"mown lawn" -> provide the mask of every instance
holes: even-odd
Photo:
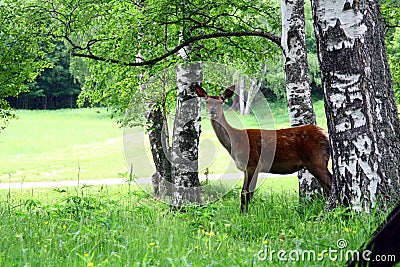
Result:
[[[94,179],[126,177],[128,172],[127,166],[133,165],[133,170],[136,177],[150,177],[154,172],[147,136],[141,128],[136,128],[132,130],[136,138],[135,143],[131,145],[123,139],[123,131],[110,117],[106,109],[75,109],[73,110],[41,111],[33,111],[21,110],[16,112],[20,119],[12,121],[8,128],[0,133],[0,182],[43,181],[72,180],[79,179]],[[221,173],[238,172],[229,155],[220,144],[207,118],[202,121],[202,128],[199,166],[200,172]],[[254,110],[258,117],[250,116],[241,117],[234,112],[226,111],[227,118],[234,125],[238,127],[246,127],[281,128],[290,126],[285,102],[276,103],[269,103],[272,113],[264,106],[255,106]],[[320,126],[325,127],[325,119],[322,100],[315,103],[316,112]],[[124,152],[135,159],[132,163],[129,159],[127,165]],[[207,114],[203,110],[203,115]]]
[[[13,121],[0,135],[0,178],[2,182],[9,181],[40,181],[77,179],[78,175],[83,179],[94,179],[118,177],[120,172],[126,172],[122,146],[122,130],[110,119],[106,109],[77,109],[75,110],[38,111],[21,110],[16,112],[19,118]]]

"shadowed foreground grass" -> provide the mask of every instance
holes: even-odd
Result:
[[[384,213],[376,212],[369,215],[346,213],[341,208],[329,213],[324,212],[322,201],[300,207],[297,197],[295,178],[271,178],[266,181],[256,193],[248,214],[239,214],[239,189],[233,190],[222,199],[212,204],[196,208],[189,208],[186,213],[172,213],[167,205],[153,199],[134,186],[127,185],[68,188],[54,190],[46,189],[5,191],[1,192],[0,213],[2,220],[0,227],[0,266],[343,266],[345,262],[345,254],[347,250],[355,250],[367,239],[384,217]],[[286,260],[279,260],[277,251],[286,251]],[[314,257],[306,255],[302,258],[301,251],[315,251]],[[342,242],[343,249],[338,249],[338,242]],[[332,254],[332,250],[338,251]]]

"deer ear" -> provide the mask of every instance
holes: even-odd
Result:
[[[191,85],[195,87],[194,88],[199,98],[200,97],[207,97],[207,93],[206,92],[201,86],[196,83]]]
[[[225,100],[233,96],[235,88],[235,85],[232,86],[226,89],[222,95],[222,98]]]

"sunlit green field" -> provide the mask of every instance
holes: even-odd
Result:
[[[124,153],[134,153],[133,171],[136,177],[150,177],[154,171],[147,137],[142,128],[136,128],[132,131],[140,137],[138,145],[123,147],[123,130],[109,117],[109,113],[104,109],[76,109],[74,110],[42,111],[16,111],[19,119],[12,121],[8,128],[0,133],[0,182],[41,181],[73,180],[78,179],[94,179],[126,177],[128,170]],[[238,172],[225,149],[220,145],[210,125],[209,121],[206,117],[202,122],[202,128],[199,167],[201,172],[207,171],[213,173]],[[262,105],[255,108],[257,114],[263,114],[259,117],[249,116],[242,117],[231,111],[226,111],[226,116],[231,123],[238,127],[246,127],[281,128],[290,126],[288,118],[286,105],[282,103],[270,103],[272,114]],[[320,125],[325,126],[325,119],[322,100],[315,103],[315,108]]]
[[[40,181],[76,179],[79,175],[81,179],[99,179],[109,177],[116,177],[126,171],[123,154],[122,143],[122,130],[110,119],[106,110],[90,109],[78,109],[74,110],[42,111],[16,111],[19,119],[13,121],[0,135],[0,169],[1,181]]]

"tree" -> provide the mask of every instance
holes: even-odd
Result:
[[[47,61],[52,63],[52,68],[45,69],[41,74],[37,76],[34,82],[28,84],[29,92],[23,93],[20,97],[24,103],[24,107],[24,108],[43,109],[68,108],[73,108],[76,106],[75,101],[80,92],[80,88],[79,83],[75,82],[70,71],[70,55],[63,42],[59,42],[54,45],[55,49],[52,53],[48,53],[45,57]],[[29,99],[31,103],[25,104]]]
[[[51,21],[55,25],[49,34],[57,39],[65,40],[71,49],[71,55],[92,61],[87,65],[90,74],[86,75],[80,102],[89,101],[94,104],[102,103],[111,107],[117,117],[123,115],[131,97],[143,97],[134,87],[139,85],[138,77],[145,72],[143,79],[147,79],[159,71],[184,61],[178,54],[181,49],[190,44],[194,53],[190,55],[188,61],[198,60],[234,64],[248,73],[260,68],[262,62],[276,52],[277,44],[280,45],[280,38],[271,33],[277,26],[276,5],[257,1],[226,3],[215,5],[214,1],[187,2],[183,11],[181,1],[155,1],[127,2],[98,0],[94,1],[70,1],[54,0],[46,2],[40,1],[33,7],[42,21]],[[144,118],[144,110],[138,117]],[[182,31],[187,32],[182,36]]]
[[[111,106],[118,117],[124,113],[130,100],[138,104],[133,106],[136,110],[135,124],[147,125],[144,115],[148,108],[144,101],[155,97],[147,90],[141,90],[139,84],[167,67],[187,61],[204,60],[214,60],[221,63],[231,62],[234,57],[234,63],[244,65],[248,71],[260,66],[266,56],[275,51],[269,41],[262,44],[255,37],[264,37],[279,45],[280,39],[269,32],[272,24],[260,23],[260,16],[269,16],[268,22],[275,19],[267,14],[276,8],[257,1],[216,4],[212,1],[199,1],[191,2],[171,1],[155,2],[151,1],[133,2],[107,1],[61,1],[53,0],[45,3],[38,1],[34,8],[40,11],[45,21],[50,20],[56,25],[50,33],[54,38],[66,40],[71,49],[72,55],[90,60],[89,68],[90,74],[85,77],[85,85],[81,100],[87,99],[94,103],[101,103]],[[194,119],[190,127],[175,124],[172,154],[177,147],[176,143],[196,143],[196,138],[190,138],[198,122]],[[183,179],[175,177],[184,169],[177,166],[172,166],[172,175],[175,179],[175,184],[195,185],[192,174]],[[188,87],[193,81],[185,81],[182,90],[178,87],[178,104],[191,93]],[[190,45],[192,52],[186,59],[181,59],[178,52]],[[187,137],[188,141],[182,142],[182,137]],[[253,57],[259,53],[264,57]],[[148,116],[153,119],[159,116]],[[166,110],[161,110],[162,115]],[[193,152],[197,149],[189,149]]]
[[[194,88],[193,83],[201,84],[202,80],[202,67],[200,63],[193,63],[186,65],[177,65],[177,85],[178,89],[176,115],[175,116],[171,154],[172,172],[174,187],[173,206],[180,207],[186,204],[201,203],[200,194],[200,182],[198,176],[198,149],[200,133],[200,101],[197,96]]]
[[[356,1],[352,3],[344,0],[335,2],[319,0],[314,0],[312,6],[314,15],[315,31],[318,43],[318,52],[322,78],[325,94],[325,103],[328,125],[333,152],[333,189],[329,207],[333,208],[338,203],[349,206],[358,211],[362,210],[369,211],[377,206],[384,206],[389,202],[396,201],[400,187],[400,171],[398,165],[400,157],[400,126],[386,52],[384,37],[383,21],[378,1]]]
[[[286,82],[286,95],[288,103],[288,108],[291,125],[293,127],[310,124],[316,124],[316,119],[311,99],[311,91],[308,74],[308,65],[306,43],[305,32],[304,9],[304,0],[296,0],[290,1],[282,0],[281,4],[282,16],[282,45]],[[321,186],[318,182],[316,178],[312,176],[308,170],[304,169],[298,172],[299,184],[299,190],[300,198],[307,198],[312,199],[317,195],[321,195],[323,191]]]
[[[39,73],[45,68],[52,65],[44,59],[45,53],[52,50],[48,37],[44,34],[46,30],[43,24],[38,23],[35,19],[30,10],[26,8],[29,2],[16,0],[11,1],[5,0],[0,2],[0,93],[0,131],[6,126],[10,119],[14,117],[6,98],[19,96],[19,94],[28,90],[27,82],[32,82]]]
[[[382,5],[381,9],[385,20],[385,24],[386,44],[387,46],[389,63],[393,81],[393,85],[397,102],[400,105],[400,68],[398,63],[400,60],[400,22],[400,5],[398,1],[394,0],[385,0],[381,1]]]
[[[266,70],[266,65],[264,64],[263,68],[262,66],[262,71],[259,75],[259,77],[255,77],[251,79],[250,84],[248,87],[247,95],[246,100],[246,105],[243,115],[249,115],[251,110],[251,106],[255,96],[260,89]]]

